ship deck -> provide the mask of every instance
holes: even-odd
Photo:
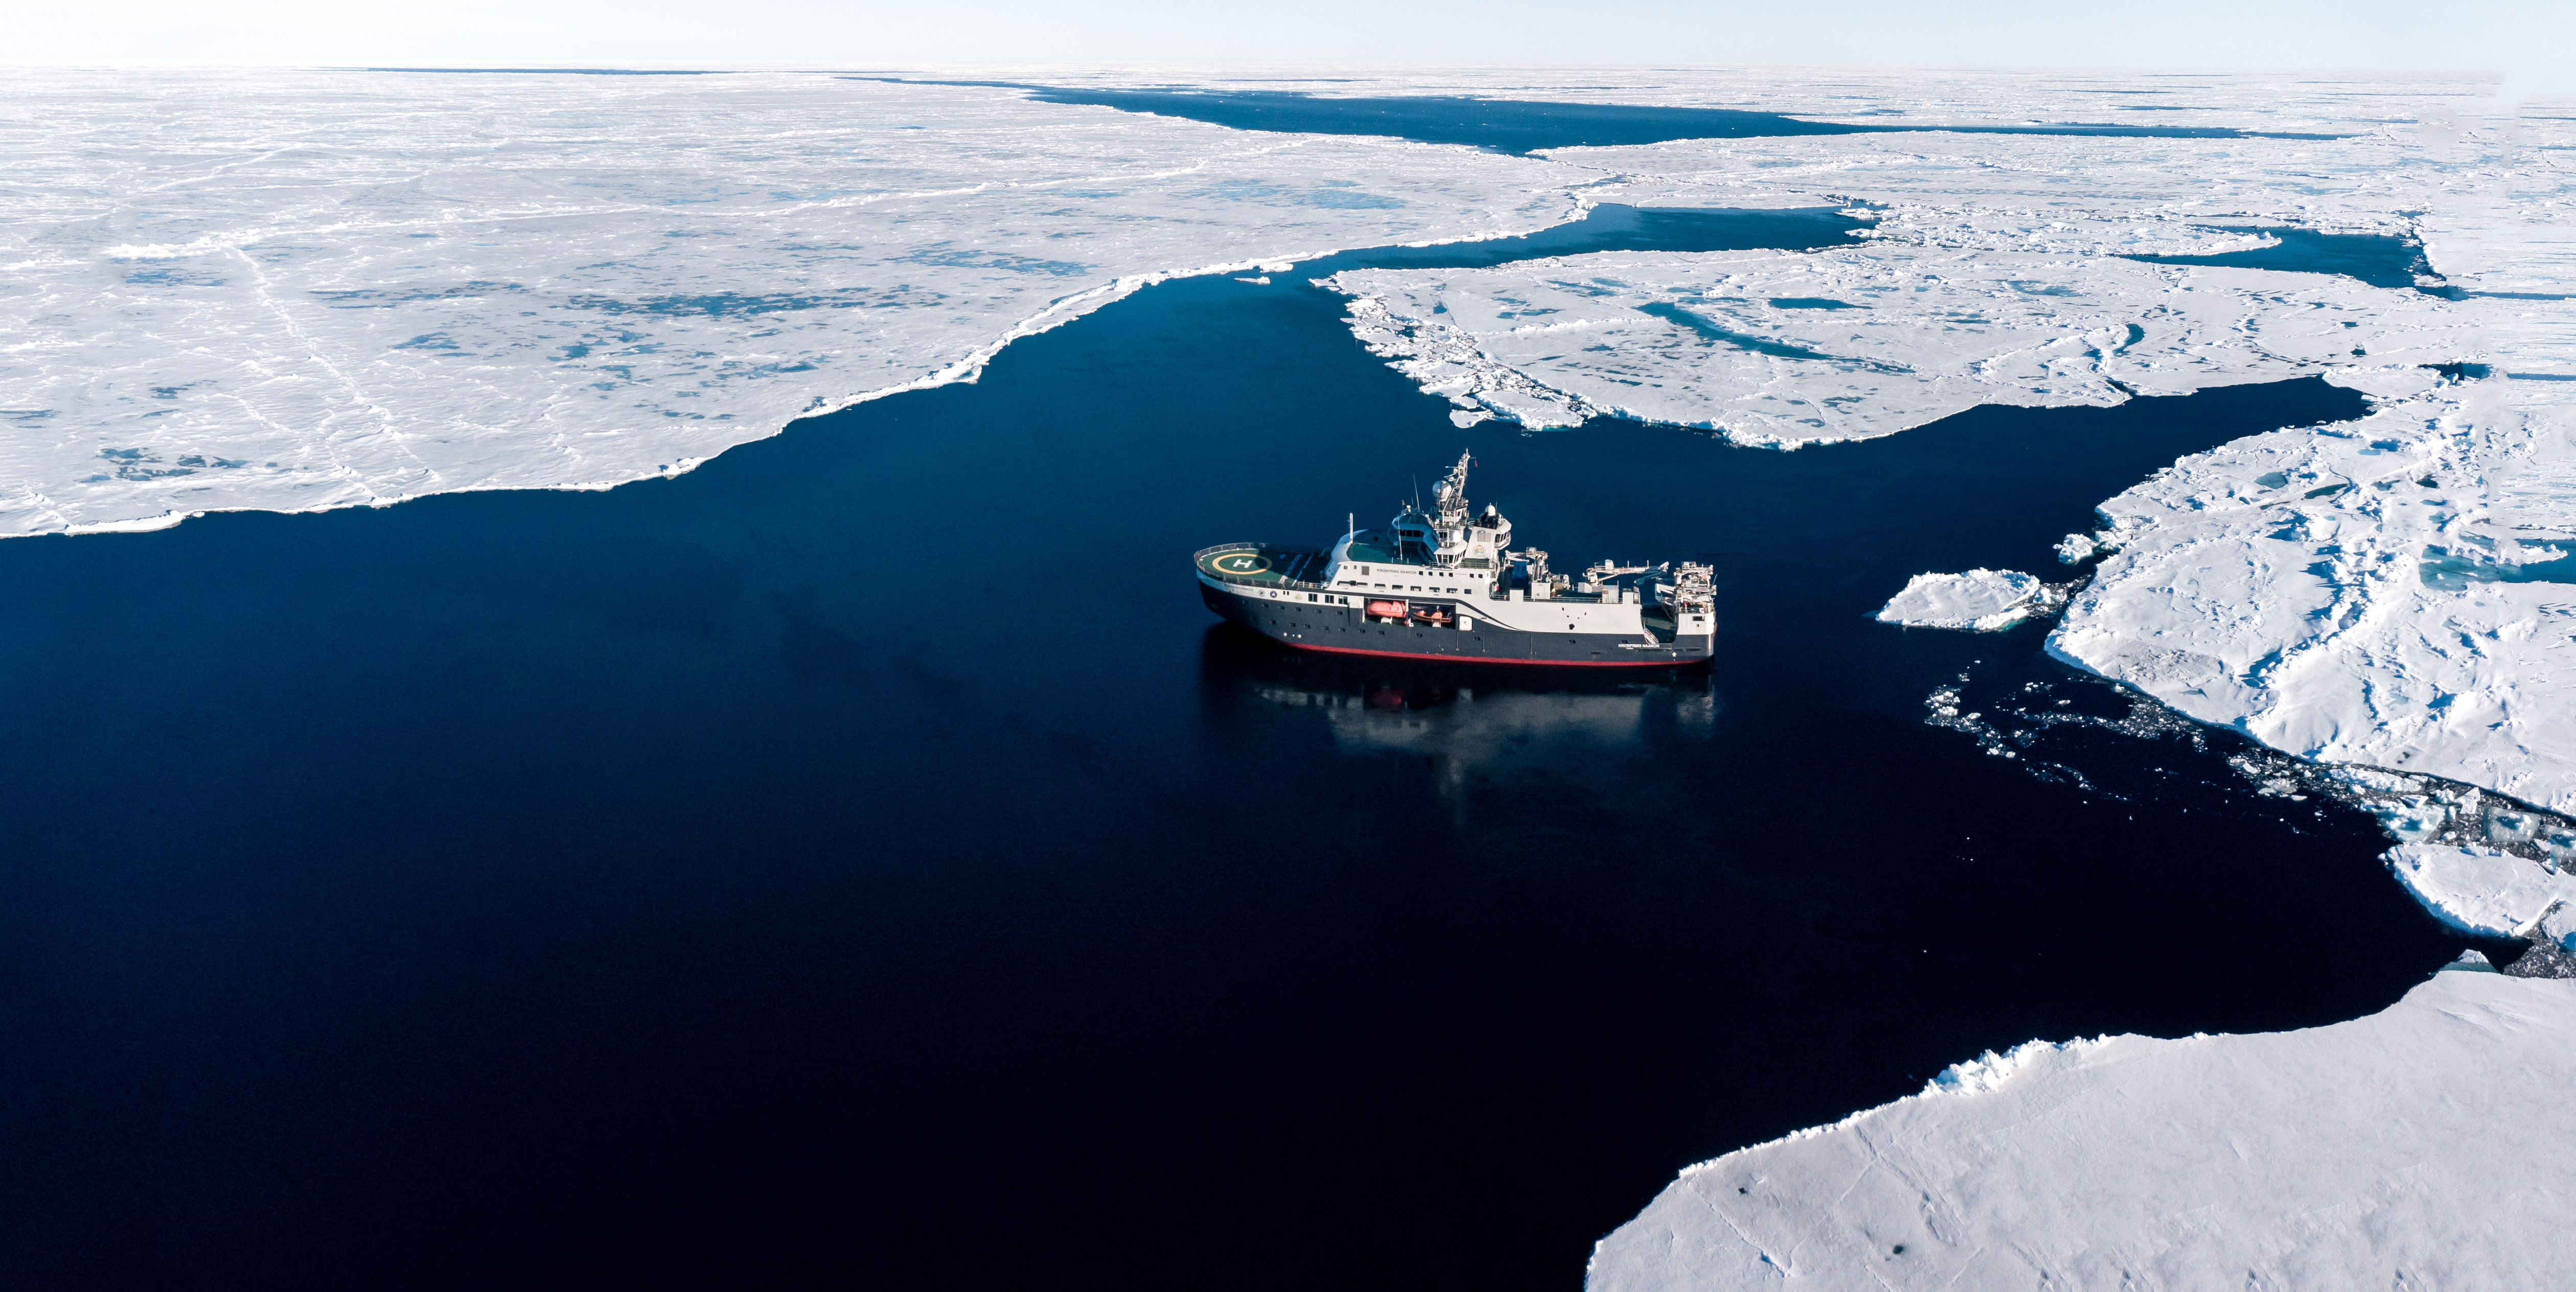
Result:
[[[1195,563],[1201,572],[1226,582],[1258,586],[1284,586],[1321,582],[1327,554],[1315,549],[1244,543],[1217,546],[1196,553]]]

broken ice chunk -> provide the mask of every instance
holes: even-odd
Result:
[[[1958,574],[1925,573],[1916,576],[1874,616],[1880,621],[1907,626],[1980,631],[1998,631],[2030,617],[2050,613],[2064,604],[2065,590],[2018,571],[1999,571],[1979,568]]]

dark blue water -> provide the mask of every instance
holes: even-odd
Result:
[[[2236,231],[2269,233],[2279,241],[2273,246],[2208,255],[2132,255],[2125,258],[2151,263],[2235,267],[2344,275],[2378,287],[2403,290],[2418,288],[2418,275],[2430,275],[2430,268],[2419,243],[2394,235],[2328,233],[2296,227],[2246,227]],[[2429,294],[2448,295],[2448,289],[2427,286]]]
[[[1524,236],[1418,247],[1380,247],[1345,252],[1298,263],[1294,275],[1283,280],[1282,289],[1300,290],[1306,280],[1354,268],[1426,269],[1431,268],[1477,268],[1528,259],[1612,251],[1707,252],[1758,249],[1811,250],[1853,245],[1852,233],[1871,227],[1871,221],[1844,215],[1837,208],[1747,209],[1661,209],[1604,203],[1589,210],[1583,218]]]
[[[2047,693],[2108,716],[2126,702],[2042,659],[2036,629],[1989,637],[1893,630],[1864,617],[1911,573],[1984,564],[2038,570],[2094,503],[2186,452],[2271,426],[2359,414],[2359,396],[2309,380],[2080,410],[1983,409],[1887,440],[1777,454],[1624,422],[1538,436],[1469,430],[1355,345],[1323,293],[1212,278],[1171,282],[1006,351],[978,384],[914,393],[794,426],[685,476],[596,493],[479,493],[327,515],[214,515],[162,533],[0,543],[0,1162],[0,1282],[13,1286],[443,1286],[634,1277],[948,1286],[1570,1288],[1589,1247],[1688,1163],[1912,1091],[1943,1064],[2035,1036],[2286,1028],[2381,1008],[2457,948],[2383,874],[2372,824],[2353,812],[2253,798],[2210,747],[2075,728],[2049,751],[2089,779],[2049,781],[1922,720],[1925,693],[1965,672],[1970,703]],[[1725,623],[1714,668],[1609,680],[1308,660],[1212,624],[1186,571],[1189,551],[1221,540],[1324,540],[1466,444],[1481,459],[1471,486],[1568,567],[1595,557],[1712,559]]]
[[[1515,153],[1562,147],[1640,145],[1681,139],[1831,135],[1939,130],[1957,133],[2141,137],[2333,139],[2339,135],[2256,132],[2225,128],[2066,123],[1983,126],[1862,124],[1811,121],[1784,115],[1731,109],[1507,100],[1439,96],[1321,97],[1290,91],[1087,89],[1008,82],[915,80],[893,77],[851,77],[909,84],[967,85],[1022,89],[1039,102],[1095,106],[1195,120],[1242,130],[1393,136],[1429,143],[1462,144]]]

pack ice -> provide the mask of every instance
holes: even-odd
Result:
[[[768,73],[697,76],[434,75],[360,71],[17,69],[0,87],[0,154],[9,198],[0,255],[0,535],[159,526],[211,508],[302,510],[488,487],[596,487],[685,467],[806,413],[975,374],[997,348],[1177,272],[1254,266],[1338,248],[1527,232],[1572,214],[1561,165],[1381,139],[1251,135],[1171,118],[1026,102],[1016,92]]]
[[[2121,1287],[2174,1288],[2529,1287],[2576,1256],[2564,1209],[2576,1181],[2565,1147],[2576,1140],[2576,1107],[2563,1094],[2576,1075],[2576,981],[2442,971],[2382,1013],[2332,1026],[2282,1033],[2035,1043],[1952,1067],[1917,1096],[1693,1167],[1594,1250],[1587,1285],[1596,1292],[1745,1288]]]
[[[2106,533],[2072,539],[2069,556],[2112,550],[2049,643],[2062,658],[2296,755],[2450,777],[2558,809],[2576,806],[2576,402],[2576,238],[2569,229],[2576,130],[2558,110],[2499,105],[2477,93],[2419,85],[2342,101],[2276,86],[2284,110],[2329,139],[2120,139],[1927,133],[1697,141],[1548,153],[1605,173],[1596,195],[1642,205],[1715,207],[1849,201],[1880,217],[1866,239],[1827,251],[1587,256],[1458,271],[1365,271],[1338,275],[1355,334],[1471,422],[1496,416],[1543,428],[1607,414],[1718,430],[1739,443],[1780,446],[1891,433],[1979,404],[2098,405],[2226,383],[2313,374],[2369,393],[2376,408],[2363,422],[2259,435],[2185,462],[2102,505]],[[2412,238],[2424,259],[2407,280],[2133,259],[2254,249],[2287,230]],[[2254,96],[2244,83],[2196,86],[2200,120],[2251,122]]]

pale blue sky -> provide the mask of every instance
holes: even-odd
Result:
[[[843,4],[829,0],[621,0],[446,0],[433,4],[358,4],[343,0],[53,0],[18,7],[1,59],[189,59],[317,62],[661,64],[775,62],[870,65],[920,59],[1795,64],[1954,66],[2576,68],[2576,4],[2565,0],[2493,0],[2440,4],[2361,0],[2173,0],[2167,3],[2085,4],[2054,0],[1973,0],[1951,4],[1874,0],[1810,3],[1656,0],[1316,0],[1260,5],[1164,0],[1063,4],[1010,0]]]

